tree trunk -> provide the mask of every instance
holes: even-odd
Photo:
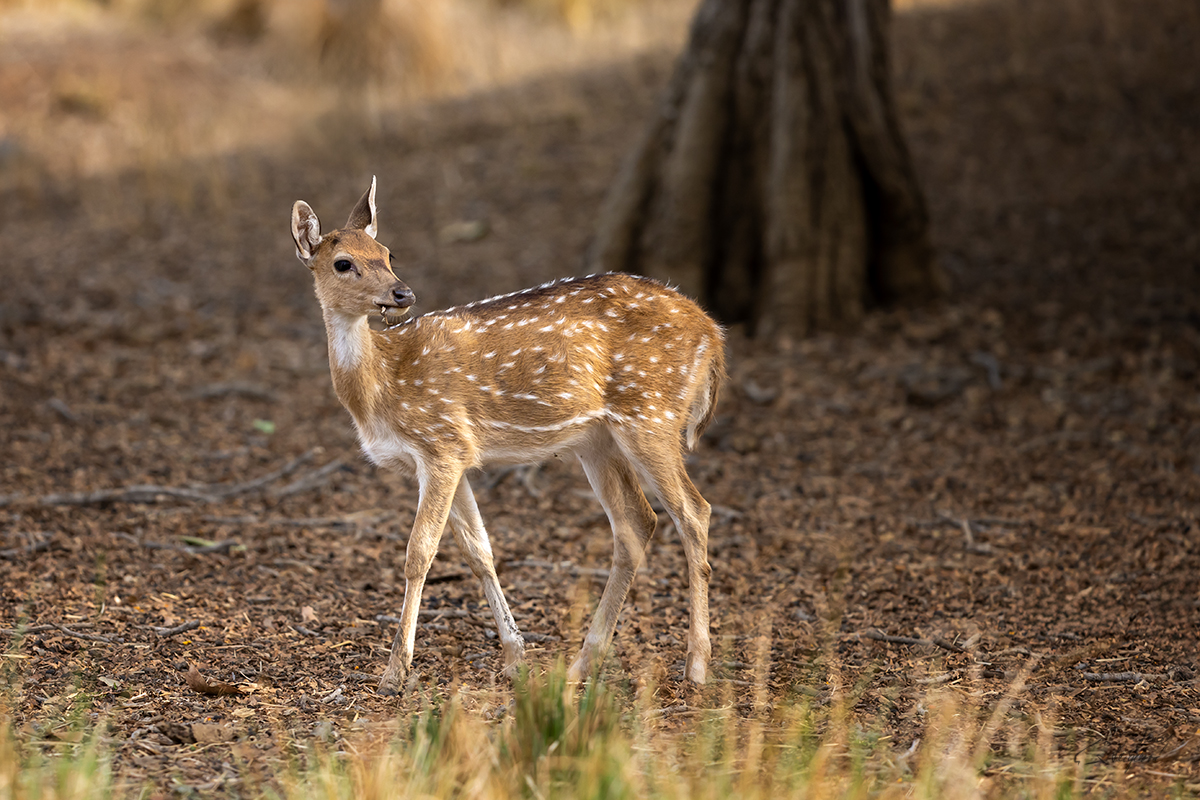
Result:
[[[857,322],[871,303],[923,300],[944,291],[944,279],[932,258],[927,211],[897,120],[890,91],[887,48],[888,0],[703,0],[693,20],[689,43],[678,63],[657,114],[611,188],[588,259],[593,269],[636,272],[668,281],[701,300],[725,323],[748,322],[756,335],[803,335],[813,329]]]

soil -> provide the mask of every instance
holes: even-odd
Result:
[[[937,249],[955,289],[935,308],[874,310],[860,330],[827,332],[799,342],[757,343],[730,331],[730,381],[715,424],[688,463],[697,486],[715,508],[711,536],[714,688],[696,689],[681,680],[687,615],[683,551],[664,514],[626,606],[605,671],[606,680],[657,685],[662,705],[701,705],[752,692],[761,665],[774,703],[845,686],[862,721],[906,744],[922,730],[921,698],[937,684],[988,711],[1022,681],[998,752],[1037,738],[1037,718],[1053,720],[1063,756],[1123,765],[1141,781],[1200,781],[1200,259],[1200,11],[1188,0],[1025,1],[938,6],[898,13],[894,33],[898,104],[934,217]],[[483,706],[504,702],[498,647],[482,592],[447,536],[425,594],[410,693],[398,699],[375,695],[403,597],[404,547],[417,496],[414,482],[366,464],[331,388],[320,313],[287,231],[291,202],[306,198],[325,220],[340,220],[376,173],[382,233],[425,311],[577,272],[600,200],[670,72],[671,54],[661,54],[403,110],[367,137],[352,117],[324,117],[287,147],[251,149],[170,169],[135,169],[87,178],[6,177],[0,197],[0,443],[0,624],[13,647],[3,657],[16,723],[32,736],[70,736],[80,712],[108,721],[120,782],[167,781],[234,793],[236,763],[255,769],[278,753],[271,731],[338,737],[409,714],[431,695],[460,690]],[[537,664],[574,655],[611,556],[611,536],[578,466],[564,458],[531,470],[490,471],[473,478],[507,596]],[[251,692],[211,697],[188,686],[187,667]]]

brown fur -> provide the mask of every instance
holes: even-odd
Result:
[[[347,228],[321,236],[315,214],[301,201],[294,207],[292,227],[300,258],[313,272],[329,335],[331,373],[337,394],[354,419],[365,453],[379,465],[408,470],[417,475],[422,491],[406,564],[407,587],[401,626],[380,690],[397,691],[410,663],[418,602],[424,578],[447,520],[480,578],[496,616],[509,668],[520,662],[524,647],[496,580],[490,549],[464,471],[487,464],[533,462],[565,450],[577,454],[612,523],[616,542],[613,573],[571,676],[582,679],[606,646],[655,519],[637,483],[645,480],[661,498],[681,531],[688,554],[692,610],[687,675],[702,683],[709,654],[706,545],[709,508],[685,474],[682,457],[684,438],[690,448],[711,421],[724,373],[723,332],[695,303],[656,281],[623,273],[567,278],[530,289],[392,323],[394,311],[411,304],[411,291],[391,272],[389,251],[375,240],[374,182],[352,213]],[[370,330],[366,317],[381,313],[390,324],[382,331]]]

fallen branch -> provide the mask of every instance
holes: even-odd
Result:
[[[197,620],[191,620],[172,627],[163,627],[149,626],[159,637],[167,638],[199,628],[201,623]]]
[[[644,716],[648,718],[682,713],[692,711],[683,701],[677,704],[656,709],[652,709],[645,712]]]
[[[505,567],[534,567],[559,571],[564,571],[576,576],[582,575],[601,578],[609,578],[609,569],[580,567],[569,561],[553,562],[537,559],[524,559],[506,562]]]
[[[1031,524],[1025,520],[983,516],[985,517],[971,517],[965,518],[973,528],[986,528],[990,527],[1007,528],[1020,528]],[[936,519],[907,519],[908,524],[920,528],[948,527],[961,528],[963,518],[956,517],[946,512],[938,511]]]
[[[120,489],[114,489],[77,493],[56,493],[43,496],[32,501],[36,505],[44,506],[65,505],[83,506],[90,505],[99,505],[116,502],[151,504],[162,502],[165,498],[195,502],[213,502],[213,496],[201,490],[153,485],[136,485]]]
[[[1102,673],[1082,672],[1082,678],[1088,682],[1117,683],[1128,682],[1132,683],[1151,682],[1163,682],[1169,679],[1167,675],[1156,673],[1125,672],[1111,673]]]
[[[344,466],[344,459],[337,458],[322,467],[271,493],[272,498],[279,499],[291,496],[314,488],[324,482],[334,472]]]
[[[181,546],[182,549],[191,554],[197,554],[226,553],[233,548],[241,546],[240,542],[233,540],[223,540],[223,541],[211,543],[203,545],[192,545],[186,544]]]
[[[117,532],[115,536],[144,548],[154,550],[166,550],[186,553],[193,555],[199,555],[226,552],[235,547],[241,546],[241,543],[235,540],[228,540],[202,545],[193,545],[170,543],[164,543],[141,540],[127,533]]]
[[[995,548],[990,544],[977,542],[974,537],[974,532],[970,520],[966,518],[960,519],[960,525],[966,540],[964,549],[972,553],[984,555],[988,555],[993,553]]]
[[[45,632],[56,629],[54,625],[48,624],[43,624],[24,627],[19,626],[15,628],[0,628],[0,634],[5,634],[13,636],[23,636],[28,634]]]
[[[112,638],[95,634],[88,634],[73,630],[61,624],[51,624],[52,628],[68,636],[83,640],[109,644],[123,644],[125,640],[118,638]]]
[[[489,628],[495,623],[490,619],[475,618],[470,611],[461,609],[429,609],[418,611],[418,617],[429,618],[429,622],[423,622],[422,625],[427,626],[444,618],[459,618],[468,623],[481,627]],[[374,617],[375,621],[383,623],[398,624],[402,621],[399,617],[381,614]]]
[[[51,545],[51,539],[48,537],[28,546],[0,550],[0,559],[12,559],[24,555],[40,552],[49,549]]]
[[[251,493],[287,476],[294,472],[322,451],[320,447],[310,449],[278,469],[254,480],[219,490],[216,494],[217,499],[222,499]]]
[[[212,524],[245,526],[250,525],[346,529],[353,528],[358,529],[375,525],[397,516],[396,512],[387,510],[372,509],[339,516],[290,518],[286,517],[260,517],[254,514],[234,516],[203,515],[201,521]]]
[[[922,685],[938,685],[949,682],[958,678],[959,674],[956,670],[938,675],[921,678],[915,678],[914,683]]]
[[[100,505],[117,502],[151,504],[174,500],[197,503],[213,503],[259,491],[293,472],[320,452],[322,448],[314,448],[279,468],[251,481],[233,484],[218,484],[199,487],[176,487],[147,484],[77,493],[54,493],[35,498],[20,496],[0,497],[0,507],[11,505],[33,505],[44,506],[67,505],[77,506]],[[331,464],[316,470],[307,479],[321,476],[334,465],[340,466],[341,460],[336,458]],[[306,478],[289,485],[294,487]],[[303,486],[290,493],[308,488]]]
[[[233,381],[235,382],[214,383],[196,389],[185,396],[195,399],[210,399],[234,395],[248,398],[274,402],[278,397],[277,393],[267,387],[257,384]]]
[[[903,636],[888,635],[874,629],[858,633],[856,636],[886,643],[925,646],[935,646],[953,652],[959,653],[966,652],[965,648],[952,641],[937,636],[927,639]]]

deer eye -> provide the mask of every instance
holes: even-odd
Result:
[[[342,273],[349,271],[353,268],[353,264],[351,261],[344,259],[340,259],[334,262],[334,268],[337,272]]]

